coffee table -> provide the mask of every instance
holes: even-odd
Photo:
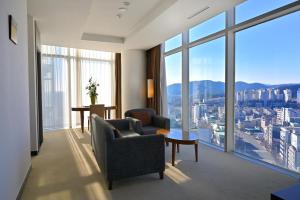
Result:
[[[186,132],[181,130],[175,129],[167,130],[163,129],[159,129],[157,132],[157,134],[161,134],[165,136],[165,140],[167,144],[170,143],[172,143],[172,166],[176,165],[175,164],[175,157],[176,145],[177,147],[177,152],[179,152],[179,146],[180,144],[185,145],[194,145],[195,149],[195,161],[198,162],[198,147],[199,137],[196,133],[190,132]]]

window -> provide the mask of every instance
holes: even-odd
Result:
[[[167,97],[168,115],[170,119],[170,122],[171,128],[181,128],[182,126],[182,111],[181,107],[182,103],[182,54],[183,53],[179,52],[166,57],[165,58],[166,79],[167,87]]]
[[[58,129],[69,128],[70,125],[75,126],[80,124],[79,113],[75,112],[71,112],[70,107],[81,106],[86,106],[90,105],[90,99],[85,88],[88,82],[88,79],[92,77],[98,83],[99,83],[97,103],[109,106],[114,105],[114,65],[113,67],[114,54],[109,52],[104,52],[87,50],[71,49],[63,47],[46,46],[42,45],[42,76],[43,120],[43,127],[45,131]]]
[[[297,92],[300,88],[300,82],[299,78],[300,70],[300,50],[299,46],[300,42],[299,34],[300,30],[300,11],[276,19],[241,31],[236,33],[236,48],[235,52],[236,62],[236,81],[235,85],[236,89],[235,114],[235,150],[240,153],[272,164],[300,172],[300,148],[299,144],[300,134],[300,105],[297,101]]]
[[[190,130],[199,133],[200,138],[204,141],[224,148],[225,122],[225,36],[220,38],[197,46],[190,49],[189,66],[189,75],[190,83],[189,81],[190,95],[189,94],[190,102]]]
[[[68,82],[68,68],[67,59],[60,57],[49,56],[45,57],[42,57],[42,96],[43,102],[42,100],[43,106],[43,126],[45,130],[60,129],[65,128],[63,127],[68,127],[69,123],[69,98],[68,93],[69,89]]]
[[[192,42],[196,40],[209,35],[225,29],[225,12],[222,13],[198,25],[194,27],[189,30],[189,36],[190,42]]]
[[[243,3],[237,6],[236,9],[236,24],[248,20],[257,16],[273,10],[293,2],[296,0],[252,0],[248,0]]]
[[[299,77],[300,71],[300,36],[300,12],[296,0],[248,0],[232,9],[218,15],[184,32],[184,36],[189,33],[189,41],[182,41],[181,36],[176,36],[179,40],[176,51],[165,52],[165,68],[167,87],[167,98],[162,107],[168,105],[168,112],[172,128],[182,128],[186,131],[194,132],[199,135],[201,141],[223,148],[231,151],[233,143],[235,152],[242,154],[250,158],[268,163],[300,173],[300,81]],[[228,12],[229,16],[235,16],[236,24],[243,22],[243,26],[236,26],[226,25],[226,16]],[[190,72],[188,81],[185,73]],[[230,87],[225,91],[226,83]],[[230,126],[233,119],[234,127]],[[234,116],[229,119],[225,116]],[[189,95],[181,95],[186,94],[188,89]],[[165,98],[163,89],[163,101]],[[259,15],[259,19],[255,19]]]
[[[170,39],[165,42],[165,52],[172,50],[181,46],[182,46],[182,34],[178,34],[178,35]]]

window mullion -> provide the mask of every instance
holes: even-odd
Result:
[[[226,125],[225,135],[224,148],[225,153],[226,152],[230,152],[234,151],[234,101],[235,79],[235,35],[234,31],[228,31],[226,32],[225,61],[226,68],[225,73],[225,97],[226,95],[225,102]],[[233,26],[235,22],[235,14],[234,7],[226,12],[226,28]]]
[[[182,56],[182,127],[183,131],[189,131],[189,61],[188,44],[189,38],[188,40],[189,34],[188,30],[184,32],[183,33],[183,37]]]

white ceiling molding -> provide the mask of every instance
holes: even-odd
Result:
[[[83,40],[94,41],[103,42],[118,43],[122,44],[124,43],[124,39],[123,37],[119,37],[107,35],[94,34],[90,33],[83,33],[81,39]]]

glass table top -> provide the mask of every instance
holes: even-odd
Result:
[[[162,134],[166,137],[170,139],[185,141],[192,141],[199,140],[199,137],[197,133],[191,132],[182,131],[181,129],[173,129],[169,130],[161,129],[156,133],[161,134]]]

